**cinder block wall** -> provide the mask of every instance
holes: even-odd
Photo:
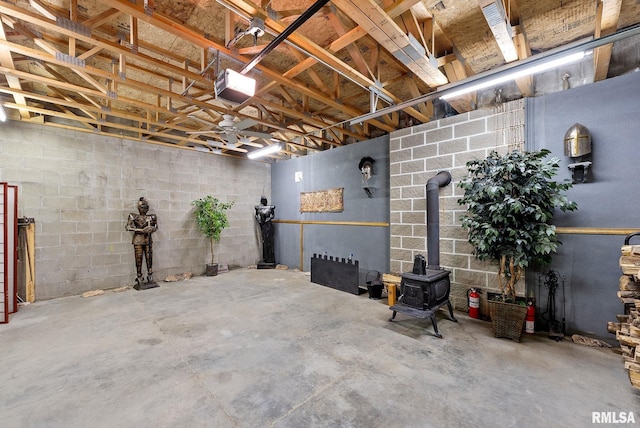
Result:
[[[159,230],[153,234],[154,278],[159,282],[169,274],[190,271],[197,275],[203,273],[210,256],[208,240],[195,229],[191,201],[210,194],[223,201],[236,201],[229,213],[231,226],[223,232],[221,241],[215,245],[216,262],[227,263],[232,267],[255,264],[260,256],[258,232],[254,217],[254,206],[258,204],[263,191],[270,197],[270,165],[199,152],[25,123],[10,121],[2,124],[0,138],[0,180],[19,185],[19,217],[34,217],[36,225],[36,298],[40,300],[82,293],[87,290],[111,288],[134,284],[135,270],[131,232],[125,231],[128,213],[137,211],[137,201],[142,195],[148,199],[151,213],[158,214]]]
[[[485,158],[492,149],[504,153],[517,148],[522,149],[524,141],[524,100],[518,100],[493,109],[483,109],[400,130],[391,134],[390,149],[390,271],[398,275],[412,270],[414,257],[418,254],[427,255],[426,210],[426,182],[441,170],[448,170],[452,175],[452,183],[440,190],[440,265],[452,272],[451,300],[456,309],[464,311],[467,307],[466,291],[471,287],[481,287],[484,297],[487,291],[497,291],[496,264],[476,260],[460,222],[460,216],[466,211],[456,203],[463,193],[457,184],[466,173],[466,161]]]

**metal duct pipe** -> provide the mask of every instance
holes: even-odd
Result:
[[[439,203],[439,188],[447,186],[451,182],[452,176],[448,171],[440,171],[433,177],[428,180],[426,184],[427,224],[427,248],[428,264],[427,269],[440,270],[439,257]]]

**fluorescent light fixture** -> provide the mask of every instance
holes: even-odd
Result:
[[[581,60],[585,56],[585,52],[578,52],[555,59],[519,69],[513,71],[496,77],[463,87],[460,89],[446,93],[439,98],[445,100],[458,97],[465,94],[487,88],[495,86],[508,81],[550,70],[557,67]]]
[[[247,155],[249,159],[254,159],[274,153],[279,152],[281,149],[281,145],[280,143],[277,143],[270,145],[263,148],[251,152]]]
[[[254,95],[256,83],[255,79],[246,76],[230,69],[227,69],[218,76],[215,89],[216,93],[216,97],[235,103],[240,104],[244,102]]]
[[[5,122],[7,120],[7,116],[3,106],[0,103],[0,120],[1,122]]]

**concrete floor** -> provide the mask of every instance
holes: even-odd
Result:
[[[576,345],[567,340],[557,343],[543,335],[525,336],[521,343],[492,337],[490,324],[456,313],[460,323],[449,322],[443,309],[438,315],[443,340],[433,337],[430,322],[398,314],[396,323],[387,322],[391,313],[382,301],[356,296],[311,283],[307,274],[291,271],[238,269],[213,277],[198,277],[144,291],[105,292],[102,296],[61,298],[27,305],[11,316],[9,324],[0,325],[0,427],[379,427],[583,427],[592,424],[592,412],[633,412],[640,424],[640,394],[631,388],[620,356],[612,350]]]

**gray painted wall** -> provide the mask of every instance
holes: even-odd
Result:
[[[259,257],[259,241],[254,218],[254,208],[263,190],[270,195],[270,165],[159,145],[145,144],[124,139],[47,127],[41,125],[10,121],[0,125],[0,179],[19,186],[19,216],[34,217],[36,224],[36,298],[40,300],[82,293],[89,290],[113,288],[133,284],[135,273],[131,232],[124,231],[128,213],[137,211],[136,202],[142,195],[150,201],[150,212],[158,215],[159,230],[154,233],[154,278],[161,281],[169,274],[190,271],[197,275],[203,273],[210,254],[208,240],[195,229],[191,202],[208,194],[218,197],[221,201],[236,201],[229,213],[230,227],[223,232],[221,240],[215,247],[216,261],[235,266],[255,264]]]
[[[277,163],[272,166],[272,188],[273,200],[269,202],[276,206],[275,215],[276,220],[337,221],[360,222],[389,222],[389,139],[387,135],[372,140]],[[351,252],[360,264],[361,280],[360,285],[365,286],[364,277],[369,270],[389,272],[389,227],[321,225],[304,225],[303,270],[308,271],[310,267],[310,259],[314,253],[320,254],[326,251],[331,256],[347,258]],[[275,228],[276,262],[295,268],[300,268],[300,225],[277,223]],[[344,211],[337,213],[299,213],[300,192],[322,191],[339,187],[344,187]],[[368,198],[362,187],[362,180],[358,165],[364,155],[374,158],[374,177],[376,189],[372,198]],[[294,177],[297,171],[303,172],[302,182],[295,182]]]
[[[572,161],[564,156],[563,137],[568,128],[577,122],[587,127],[593,136],[593,183],[577,184],[568,192],[570,198],[578,203],[578,210],[570,213],[559,213],[554,222],[557,226],[599,228],[640,228],[640,185],[637,175],[640,164],[640,73],[634,73],[586,86],[530,100],[527,107],[528,141],[529,149],[547,149],[562,160],[559,178],[570,178],[567,166]],[[623,313],[622,304],[616,296],[621,271],[618,264],[624,235],[573,235],[558,235],[563,244],[554,258],[551,268],[565,276],[567,329],[609,339],[613,338],[607,331],[607,321],[615,321],[615,315]],[[556,295],[557,319],[562,318],[562,295]],[[537,273],[529,270],[527,282],[537,288]],[[540,305],[546,305],[546,293],[543,287]]]

